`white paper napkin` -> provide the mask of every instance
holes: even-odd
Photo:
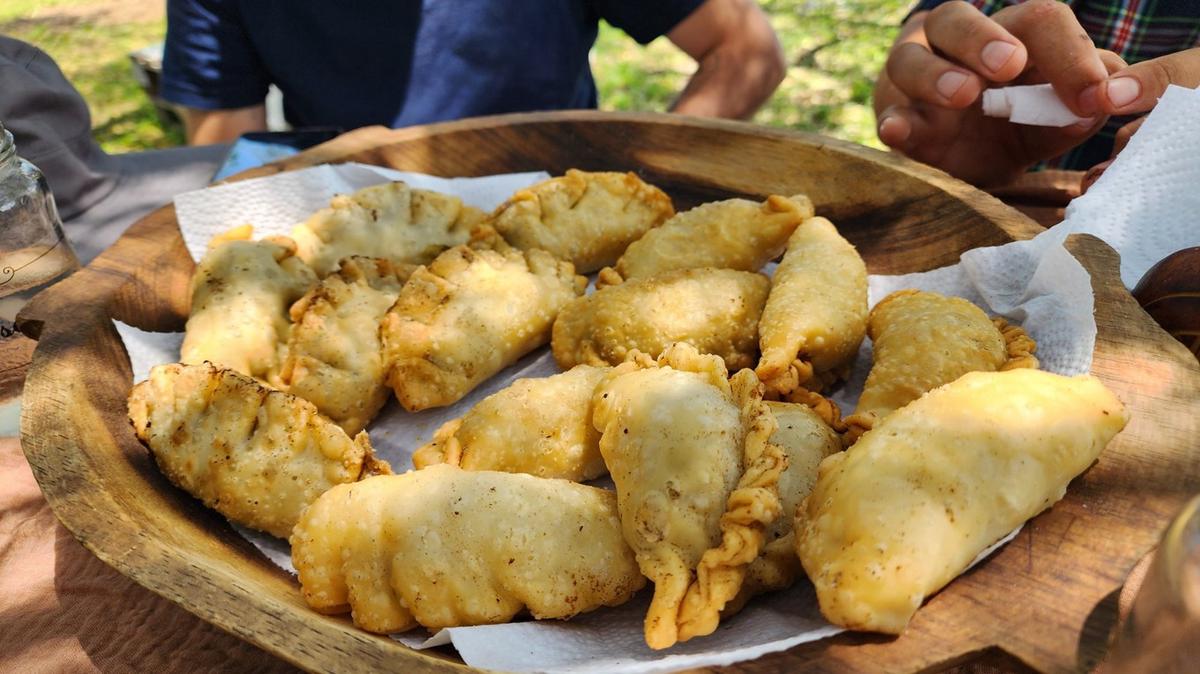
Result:
[[[354,163],[324,165],[187,192],[174,197],[176,213],[187,249],[197,262],[201,259],[212,236],[249,222],[255,226],[255,239],[271,235],[290,235],[293,227],[321,208],[326,207],[335,194],[347,194],[372,185],[394,180],[403,180],[412,187],[456,195],[469,205],[488,211],[493,210],[516,190],[550,177],[546,172],[515,173],[479,178],[445,178]]]
[[[913,287],[966,297],[989,311],[1022,325],[1039,342],[1038,356],[1047,370],[1070,375],[1088,371],[1095,338],[1092,295],[1087,271],[1060,245],[1067,235],[1078,232],[1096,234],[1122,253],[1122,280],[1131,287],[1152,264],[1175,250],[1200,244],[1200,128],[1200,92],[1171,87],[1125,151],[1085,196],[1070,204],[1065,222],[1032,240],[967,252],[957,265],[918,274],[870,277],[871,305],[893,290]],[[641,628],[648,591],[623,607],[600,610],[566,622],[538,621],[444,630],[430,639],[421,629],[397,637],[415,648],[452,642],[469,665],[512,671],[597,672],[656,672],[682,668],[727,665],[839,632],[820,618],[810,586],[803,582],[791,590],[756,599],[712,635],[658,653],[645,648]],[[260,234],[284,234],[339,191],[348,191],[397,177],[418,186],[459,195],[470,204],[489,210],[515,190],[543,178],[545,174],[521,174],[479,179],[443,179],[352,165],[305,170],[182,195],[175,204],[190,252],[201,255],[211,235],[249,220]],[[373,443],[398,471],[411,467],[411,450],[423,443],[442,422],[460,415],[477,401],[522,376],[546,376],[558,370],[544,348],[502,372],[454,406],[409,415],[392,402],[369,428]],[[182,335],[155,335],[117,324],[132,359],[135,380],[144,379],[151,365],[177,361]],[[834,395],[845,412],[852,409],[870,364],[870,343],[861,349],[849,383]],[[278,565],[291,570],[286,542],[239,528]]]
[[[1067,208],[1064,222],[1045,233],[1062,239],[1072,233],[1091,233],[1102,239],[1121,254],[1121,277],[1127,288],[1133,288],[1150,267],[1172,252],[1200,245],[1200,90],[1170,86],[1132,140],[1086,194],[1074,200]]]
[[[985,90],[982,95],[982,109],[985,116],[1005,118],[1016,124],[1058,127],[1065,127],[1085,120],[1074,114],[1058,96],[1050,84],[1005,87]]]

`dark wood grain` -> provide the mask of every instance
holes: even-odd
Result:
[[[1146,272],[1133,291],[1134,296],[1148,313],[1165,329],[1196,355],[1200,356],[1200,246],[1174,252],[1159,262]]]
[[[449,671],[463,666],[438,654],[420,653],[306,609],[294,580],[262,558],[219,519],[160,477],[125,419],[125,398],[131,385],[129,365],[110,318],[149,329],[179,329],[186,313],[189,261],[170,206],[142,220],[91,265],[31,303],[20,317],[21,326],[40,337],[27,382],[21,440],[40,484],[60,520],[94,553],[132,579],[226,630],[313,671]],[[981,658],[1053,671],[1083,670],[1099,656],[1111,624],[1105,602],[1188,494],[1200,489],[1199,368],[1190,354],[1153,323],[1119,283],[1115,253],[1088,237],[1072,237],[1070,250],[1093,274],[1099,332],[1093,369],[1129,406],[1134,420],[1056,507],[1033,521],[1014,542],[930,600],[900,639],[850,634],[739,665],[734,671],[924,671]],[[568,168],[634,170],[668,190],[682,207],[714,198],[804,192],[857,244],[873,273],[917,272],[955,262],[964,250],[1033,236],[1041,228],[989,196],[934,170],[885,153],[822,138],[733,123],[654,115],[556,113],[479,119],[396,131],[361,129],[285,162],[245,173],[239,179],[327,162],[360,161],[449,176],[541,169],[559,174]]]

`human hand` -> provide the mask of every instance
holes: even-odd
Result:
[[[1107,113],[1125,115],[1148,112],[1153,108],[1168,86],[1173,84],[1190,88],[1200,87],[1200,47],[1141,62],[1117,71],[1106,81],[1087,91],[1084,95],[1096,97],[1102,110]],[[1121,152],[1145,120],[1144,116],[1136,119],[1119,129],[1114,139],[1113,158]],[[1082,180],[1084,193],[1111,164],[1111,159],[1090,169]]]
[[[1194,48],[1138,63],[1114,72],[1107,81],[1095,86],[1095,91],[1086,91],[1085,95],[1094,96],[1099,100],[1101,109],[1107,114],[1126,115],[1148,112],[1153,108],[1168,86],[1173,84],[1189,88],[1200,88],[1200,48]],[[1122,150],[1143,121],[1143,116],[1126,125],[1118,131],[1114,148],[1114,156]]]
[[[1117,55],[1096,48],[1068,6],[1051,0],[1030,0],[987,17],[966,2],[947,3],[909,20],[893,48],[875,89],[879,139],[894,149],[980,186],[1007,184],[1038,161],[1059,155],[1101,129],[1107,116],[1100,100],[1100,88],[1110,72],[1126,67]],[[1031,84],[1049,82],[1070,110],[1090,121],[1062,128],[1024,126],[983,116],[978,100],[988,83]]]

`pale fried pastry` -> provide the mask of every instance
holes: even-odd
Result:
[[[657,650],[675,644],[680,635],[677,621],[695,570],[710,549],[718,549],[708,557],[703,609],[737,593],[744,567],[757,556],[766,523],[780,513],[776,481],[784,465],[781,450],[765,441],[775,422],[761,402],[761,390],[751,371],[743,371],[731,382],[719,357],[703,355],[687,344],[676,344],[663,353],[657,364],[641,353],[606,376],[595,392],[594,424],[601,434],[600,449],[616,487],[623,531],[643,573],[655,584],[654,596],[645,620],[646,643]]]
[[[414,452],[413,463],[419,469],[442,463],[457,465],[467,470],[489,470],[526,473],[540,477],[565,479],[580,482],[597,478],[607,472],[599,449],[600,434],[592,424],[592,398],[595,388],[610,368],[579,365],[564,373],[544,378],[517,379],[508,387],[480,401],[464,416],[446,423],[436,432],[432,441]]]
[[[925,599],[963,572],[981,551],[1062,497],[1070,480],[1085,470],[1129,419],[1120,401],[1093,376],[1066,377],[1029,368],[999,372],[973,372],[928,393],[884,418],[847,451],[829,456],[821,463],[817,482],[796,521],[798,555],[816,590],[822,614],[830,621],[846,628],[899,634]]]
[[[297,243],[299,257],[307,262],[322,277],[334,271],[341,259],[351,256],[384,257],[395,263],[425,264],[449,247],[467,242],[472,227],[484,222],[487,216],[484,212],[464,204],[456,197],[432,191],[414,189],[399,180],[362,189],[349,195],[336,195],[328,208],[322,209],[294,228],[292,236]]]
[[[683,641],[710,634],[716,629],[726,606],[742,594],[749,570],[763,552],[768,528],[784,517],[779,491],[781,478],[787,467],[786,451],[770,439],[778,429],[777,421],[768,404],[762,400],[764,388],[751,369],[743,369],[730,380],[733,397],[741,406],[740,414],[744,433],[743,471],[736,488],[730,495],[720,522],[722,538],[718,546],[705,551],[696,567],[696,577],[684,596],[677,618],[678,640]]]
[[[291,538],[292,556],[307,604],[324,614],[351,611],[356,626],[379,634],[406,630],[419,624],[433,630],[443,627],[503,623],[526,609],[536,618],[566,618],[604,606],[616,606],[628,600],[645,582],[622,535],[614,493],[575,483],[520,474],[486,471],[465,471],[447,464],[399,475],[375,478],[331,489],[305,511]]]
[[[1019,327],[1004,325],[1004,332],[979,308],[966,299],[910,289],[894,292],[879,302],[870,313],[868,329],[874,348],[874,361],[854,413],[845,419],[848,429],[847,439],[852,442],[881,418],[927,392],[972,371],[992,371],[1025,367],[1037,367],[1037,360],[1032,355],[1035,345]]]
[[[643,181],[634,173],[604,172],[587,172],[571,169],[563,176],[551,179],[517,192],[493,214],[490,222],[508,242],[521,249],[542,249],[573,263],[579,273],[589,273],[614,263],[630,243],[675,214],[670,198],[658,188]]]
[[[209,361],[278,387],[283,350],[289,335],[288,307],[316,284],[317,278],[311,269],[295,255],[295,244],[285,237],[274,237],[252,242],[252,226],[245,225],[213,238],[204,257],[197,266],[191,283],[192,297],[190,313],[181,350],[181,362],[193,364]]]
[[[332,486],[357,480],[367,475],[391,473],[387,463],[375,458],[365,432],[352,439],[336,425],[319,414],[311,403],[261,384],[233,371],[205,363],[197,365],[168,364],[152,368],[149,379],[133,387],[128,400],[128,413],[138,439],[149,448],[162,472],[175,484],[235,522],[281,537],[288,537],[303,508]]]
[[[736,199],[707,203],[677,214],[630,245],[617,262],[614,270],[607,270],[598,281],[598,287],[632,279],[650,277],[670,270],[709,267],[756,272],[782,252],[789,236],[803,220],[813,217],[812,202],[804,195],[789,197],[774,195],[760,204],[744,199]]]
[[[287,391],[314,403],[320,411],[352,435],[363,429],[386,402],[389,390],[386,386],[380,332],[382,318],[395,301],[405,280],[415,268],[411,265],[396,265],[384,258],[351,257],[342,260],[339,269],[322,280],[320,284],[292,306],[290,312],[293,323],[281,372],[281,380]]]
[[[867,269],[853,246],[842,237],[828,220],[817,217],[805,220],[788,239],[787,250],[773,277],[771,290],[758,325],[762,356],[755,371],[771,393],[785,396],[801,388],[816,392],[847,374],[866,331],[867,307]]]
[[[771,442],[780,446],[787,457],[787,467],[780,477],[778,489],[782,506],[782,514],[766,529],[766,542],[760,555],[747,567],[746,576],[739,594],[722,610],[722,618],[741,609],[749,599],[756,595],[789,587],[804,573],[796,552],[793,527],[798,509],[813,487],[817,478],[819,464],[824,458],[841,450],[842,445],[838,436],[819,414],[807,405],[782,402],[766,402],[777,421],[778,429],[770,438]]]
[[[451,248],[412,274],[384,319],[382,332],[388,380],[401,404],[410,412],[452,404],[495,373],[550,339],[551,327],[561,308],[584,291],[586,278],[575,274],[572,265],[538,249],[522,252],[493,237],[485,243],[497,249],[478,249],[463,245]]]
[[[619,364],[634,350],[656,357],[674,342],[687,342],[703,352],[720,356],[730,370],[753,366],[757,337],[757,325],[771,282],[761,274],[724,269],[681,269],[604,288],[590,295],[574,300],[563,309],[555,323],[552,338],[552,351],[560,367],[569,368],[581,363],[594,365]]]

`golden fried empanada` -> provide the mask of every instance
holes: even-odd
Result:
[[[375,478],[331,489],[305,511],[291,538],[292,556],[307,604],[324,614],[351,611],[356,626],[379,634],[406,630],[419,624],[433,630],[454,626],[504,623],[526,608],[535,618],[565,618],[603,606],[616,606],[628,600],[645,582],[621,533],[614,493],[566,481],[503,472],[466,471],[444,464],[402,475]]]
[[[630,245],[615,265],[615,274],[610,271],[603,272],[598,282],[599,287],[626,280],[649,277],[671,270],[708,267],[756,272],[782,252],[789,236],[803,220],[813,217],[812,202],[805,195],[785,196],[769,196],[762,204],[743,199],[736,199],[707,203],[677,214]]]
[[[635,551],[641,571],[655,584],[654,596],[645,620],[645,639],[650,648],[663,649],[690,635],[706,633],[701,628],[711,614],[713,628],[718,611],[738,592],[746,568],[758,555],[766,526],[780,514],[777,481],[786,461],[779,447],[766,442],[774,428],[774,418],[761,400],[762,388],[750,370],[743,370],[730,381],[721,360],[681,343],[667,349],[656,364],[641,353],[609,374],[595,392],[594,424],[602,432],[600,449],[615,485],[625,539]]]
[[[999,372],[973,372],[928,393],[884,418],[846,452],[834,454],[820,464],[818,480],[796,520],[797,550],[806,573],[815,585],[822,614],[831,622],[852,629],[899,634],[925,599],[961,573],[982,550],[1064,496],[1068,482],[1087,468],[1128,419],[1120,401],[1094,376],[1065,377],[1030,368]]]
[[[722,617],[740,609],[751,597],[765,592],[789,587],[804,573],[796,553],[793,528],[798,508],[811,491],[817,478],[819,464],[826,457],[841,450],[842,444],[836,432],[808,405],[783,402],[767,402],[776,419],[779,428],[770,438],[771,442],[780,446],[787,457],[787,467],[779,478],[779,493],[782,504],[782,515],[766,528],[766,543],[759,557],[747,567],[746,576],[738,596],[725,607]]]
[[[575,274],[572,265],[538,249],[522,252],[494,239],[487,243],[498,246],[497,250],[457,246],[444,252],[426,267],[419,267],[410,277],[383,321],[384,359],[388,369],[388,380],[401,404],[411,412],[454,403],[487,378],[549,340],[551,327],[561,308],[584,291],[586,278]]]
[[[566,479],[579,482],[590,480],[605,474],[606,470],[599,448],[600,434],[592,424],[592,398],[595,388],[610,368],[579,365],[564,373],[544,378],[517,379],[508,387],[480,401],[464,416],[446,423],[436,432],[432,441],[413,453],[414,466],[419,469],[442,463],[457,465],[467,470],[488,470],[525,473],[541,477]]]
[[[574,264],[577,272],[587,274],[614,263],[630,243],[675,214],[670,198],[658,188],[644,182],[635,173],[603,172],[587,172],[571,169],[563,176],[551,179],[517,192],[495,212],[490,222],[508,242],[521,249],[543,249]]]
[[[411,265],[396,266],[385,258],[350,257],[342,261],[338,271],[328,276],[316,287],[292,306],[290,312],[293,324],[280,377],[287,391],[308,400],[351,435],[365,428],[386,401],[389,390],[386,386],[380,332],[382,318],[395,301],[404,282],[414,269]]]
[[[682,269],[601,289],[593,294],[575,300],[563,309],[554,325],[552,340],[553,355],[563,369],[582,363],[596,365],[621,363],[631,351],[638,350],[655,358],[674,342],[687,342],[703,352],[720,356],[730,370],[751,366],[756,352],[757,325],[771,282],[761,274],[724,269]]]
[[[788,239],[787,250],[772,279],[772,287],[758,325],[761,356],[756,372],[770,392],[785,396],[800,388],[818,392],[827,384],[846,375],[865,334],[867,314],[867,269],[853,246],[842,237],[827,219],[818,217],[805,220]]]
[[[848,439],[853,441],[881,418],[934,388],[953,381],[967,372],[1004,370],[1019,367],[1037,367],[1037,360],[1031,355],[1036,345],[1018,326],[1001,331],[1006,325],[1001,321],[998,326],[979,308],[966,299],[917,290],[901,290],[891,294],[878,303],[870,313],[868,333],[873,341],[874,361],[854,414],[844,419],[849,429]]]
[[[369,474],[390,474],[389,464],[375,458],[365,432],[351,439],[342,429],[318,413],[312,403],[261,384],[233,371],[205,363],[198,365],[169,364],[153,367],[147,380],[133,387],[128,400],[128,413],[138,439],[149,448],[161,470],[172,482],[234,522],[281,537],[287,537],[305,507],[333,485],[355,481]]]
[[[289,333],[288,307],[318,282],[315,274],[303,261],[295,256],[295,244],[285,237],[273,237],[259,241],[251,241],[252,227],[246,224],[214,238],[193,276],[191,309],[181,350],[181,361],[192,365],[208,361],[276,386],[284,347]]]
[[[436,192],[411,188],[401,180],[363,188],[352,194],[334,196],[329,207],[319,211],[294,228],[292,235],[298,246],[298,255],[323,277],[334,270],[341,259],[351,256],[384,257],[395,263],[427,263],[448,247],[464,243],[468,240],[471,229],[487,218],[484,212],[462,203],[459,198]]]

